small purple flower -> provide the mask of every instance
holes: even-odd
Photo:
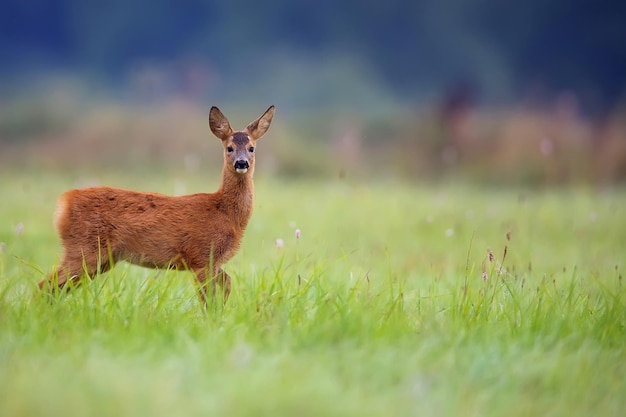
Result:
[[[276,248],[278,249],[282,249],[284,245],[284,242],[282,238],[277,238],[275,242]]]
[[[484,272],[483,271],[482,276],[483,281],[487,281],[488,280],[488,276],[486,272]]]
[[[301,235],[301,231],[300,229],[296,229],[295,231],[295,235],[296,239],[300,239]]]

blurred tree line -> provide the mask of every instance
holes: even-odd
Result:
[[[469,83],[486,97],[496,100],[516,99],[527,94],[528,89],[548,93],[569,89],[598,103],[611,103],[626,93],[626,2],[615,0],[538,0],[516,1],[474,0],[319,0],[312,2],[273,0],[258,2],[247,0],[147,0],[143,1],[115,0],[3,0],[0,15],[0,73],[5,76],[54,70],[69,70],[114,83],[125,80],[132,69],[143,62],[155,64],[197,60],[223,79],[234,83],[253,74],[267,73],[300,59],[304,65],[344,56],[353,61],[348,70],[363,69],[371,79],[396,96],[412,99],[436,94],[454,83]]]
[[[206,103],[219,103],[235,120],[245,120],[271,103],[276,104],[280,115],[266,149],[265,171],[281,175],[400,176],[422,179],[454,176],[496,183],[553,184],[582,182],[607,183],[626,181],[626,2],[614,0],[318,0],[314,2],[267,0],[260,2],[245,0],[2,0],[0,10],[0,165],[17,164],[73,166],[79,161],[89,166],[197,165],[185,142],[206,146]]]

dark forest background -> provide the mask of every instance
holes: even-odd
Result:
[[[518,140],[530,142],[539,156],[569,147],[585,156],[600,143],[611,143],[607,155],[626,153],[621,121],[626,90],[626,2],[589,0],[509,1],[483,0],[359,0],[300,2],[284,0],[247,1],[153,0],[149,1],[37,0],[3,0],[0,4],[0,110],[0,143],[18,144],[46,137],[51,132],[71,132],[75,115],[89,107],[85,102],[115,101],[117,107],[141,104],[160,107],[175,100],[204,109],[215,102],[250,111],[274,102],[281,111],[285,130],[302,138],[315,137],[323,144],[360,147],[362,155],[381,156],[382,140],[396,140],[424,156],[423,169],[401,168],[411,175],[437,174],[437,165],[448,164],[478,171],[498,164],[477,156],[520,145]],[[612,174],[590,175],[595,178],[623,178],[623,162],[616,161]],[[585,178],[604,162],[584,160]],[[558,177],[570,178],[573,168],[566,168]]]

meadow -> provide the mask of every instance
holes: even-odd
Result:
[[[266,177],[258,167],[255,211],[238,255],[225,268],[233,278],[233,291],[227,304],[213,303],[206,312],[201,309],[190,273],[144,269],[123,263],[74,292],[50,300],[37,295],[36,284],[59,259],[61,249],[51,221],[56,197],[67,188],[97,183],[171,194],[216,190],[218,173],[105,172],[83,176],[72,172],[3,171],[0,191],[0,416],[208,416],[399,416],[422,415],[455,416],[621,416],[626,406],[626,294],[622,277],[626,262],[626,191],[619,188],[566,187],[541,189],[480,187],[459,182],[423,185],[392,181],[309,180],[289,181]]]

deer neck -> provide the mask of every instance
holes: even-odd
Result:
[[[222,198],[225,208],[234,219],[240,228],[245,229],[253,211],[254,199],[254,195],[253,170],[244,175],[236,174],[224,167],[222,175],[222,182],[218,192],[221,193]]]

